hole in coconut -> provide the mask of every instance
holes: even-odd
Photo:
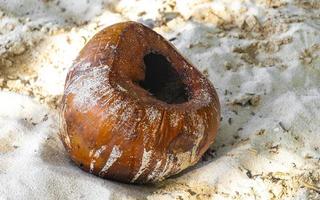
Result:
[[[154,53],[150,53],[144,56],[145,72],[145,79],[139,83],[141,87],[150,92],[156,98],[169,104],[177,104],[182,103],[188,101],[188,96],[187,87],[182,81],[177,71],[172,67],[170,63],[165,56],[158,54]]]

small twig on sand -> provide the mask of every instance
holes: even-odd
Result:
[[[307,188],[315,191],[319,193],[320,193],[320,187],[317,186],[303,181],[301,181],[302,185]]]

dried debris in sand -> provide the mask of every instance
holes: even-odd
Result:
[[[196,200],[200,199],[203,200],[207,200],[212,199],[214,193],[216,192],[214,187],[204,183],[191,182],[189,183],[182,183],[170,181],[165,181],[165,182],[158,186],[156,192],[155,192],[147,197],[148,200],[155,200],[176,199],[183,199]]]
[[[261,96],[260,95],[247,93],[240,97],[230,101],[231,102],[227,102],[227,105],[231,105],[248,106],[246,105],[254,106],[258,106],[261,100]]]

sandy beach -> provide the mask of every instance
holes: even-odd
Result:
[[[150,200],[185,199],[219,199],[268,200],[287,199],[306,200],[320,199],[320,15],[320,2],[315,0],[118,0],[0,0],[0,186],[0,199],[121,199],[125,200],[144,199]],[[222,110],[221,125],[215,142],[205,154],[199,163],[176,176],[154,185],[130,185],[102,179],[80,170],[69,158],[58,137],[59,123],[59,108],[66,75],[78,53],[94,34],[112,24],[128,20],[139,21],[164,36],[214,84],[220,99]]]

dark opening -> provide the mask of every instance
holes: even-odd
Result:
[[[177,104],[182,103],[188,101],[188,94],[186,85],[182,81],[177,72],[171,65],[167,59],[162,55],[154,53],[150,53],[144,56],[144,63],[146,68],[145,71],[145,79],[139,83],[141,87],[150,92],[154,96],[158,99],[165,102],[169,104]]]

